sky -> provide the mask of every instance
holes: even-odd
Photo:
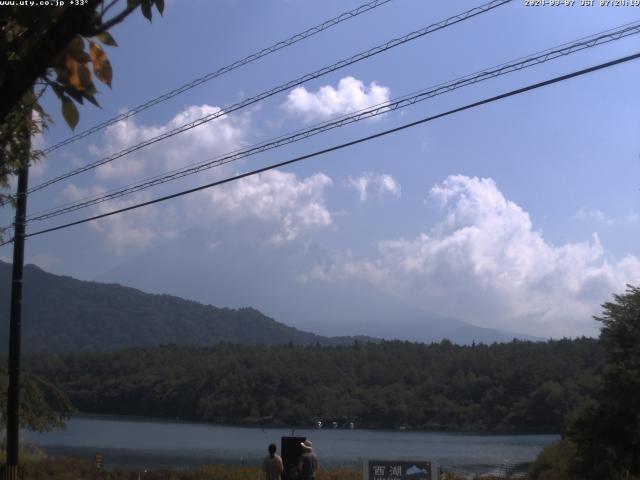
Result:
[[[242,296],[207,295],[202,277],[190,279],[189,265],[224,254],[227,269],[257,255],[288,263],[296,291],[341,291],[346,297],[307,297],[301,309],[318,310],[325,303],[348,302],[352,288],[358,288],[357,303],[378,295],[433,316],[456,318],[476,325],[545,337],[596,335],[599,327],[592,317],[627,284],[640,285],[640,93],[637,89],[640,61],[635,61],[442,118],[387,136],[170,201],[27,240],[26,260],[48,271],[87,280],[105,279],[155,292],[171,293],[220,306],[265,306],[259,284],[236,277],[228,289],[242,291]],[[271,139],[315,124],[640,19],[640,7],[532,6],[518,0],[323,76],[92,170],[30,195],[30,215]],[[97,98],[102,107],[82,106],[76,133],[361,4],[357,1],[259,0],[174,0],[150,24],[138,11],[111,32],[120,46],[106,49],[114,69],[112,89],[103,85]],[[31,186],[157,135],[380,44],[480,5],[478,1],[441,1],[396,0],[202,85],[55,152],[31,170]],[[337,145],[549,78],[637,52],[640,36],[634,36],[451,92],[411,106],[106,203],[28,226],[31,232],[183,190]],[[366,322],[350,323],[350,317],[307,323],[299,314],[286,321],[322,334],[367,333]],[[55,123],[34,145],[47,147],[70,136],[57,100],[48,94],[42,101]],[[163,282],[154,284],[153,270],[132,272],[141,258],[173,266]],[[243,275],[260,275],[264,283],[274,282],[265,263],[260,269],[245,265]],[[287,316],[287,296],[266,311],[277,319]],[[0,259],[11,260],[11,246],[0,248]],[[9,210],[0,212],[3,225],[11,222]],[[220,249],[222,243],[243,248]]]

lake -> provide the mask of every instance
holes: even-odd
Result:
[[[66,429],[42,434],[26,431],[21,433],[23,442],[35,444],[51,455],[68,455],[92,459],[98,451],[103,454],[106,467],[122,466],[132,468],[191,468],[210,463],[258,465],[270,442],[276,443],[280,450],[280,437],[292,434],[291,429],[262,428],[250,428],[138,418],[105,416],[84,416],[71,418]],[[401,431],[295,428],[295,436],[304,436],[312,440],[322,467],[360,467],[366,458],[385,459],[429,460],[438,465],[445,465],[474,472],[489,471],[505,464],[524,465],[531,462],[543,447],[557,440],[558,435],[489,435]]]

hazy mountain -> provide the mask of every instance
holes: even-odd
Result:
[[[50,274],[33,265],[26,265],[24,274],[22,337],[23,350],[55,352],[87,350],[107,350],[124,347],[157,345],[171,343],[182,344],[209,345],[222,341],[234,343],[268,345],[319,343],[323,345],[351,344],[356,340],[363,342],[375,340],[367,337],[338,337],[330,338],[299,330],[280,323],[252,308],[230,309],[205,305],[173,296],[148,294],[133,288],[112,284],[82,281],[69,277]],[[11,265],[0,261],[0,299],[2,306],[0,313],[0,352],[8,349],[8,329]]]
[[[391,296],[376,290],[367,282],[350,279],[325,282],[304,277],[314,266],[329,260],[329,253],[312,243],[292,242],[286,245],[272,246],[260,239],[251,239],[248,235],[226,238],[224,231],[213,234],[202,229],[192,229],[179,238],[167,242],[125,262],[95,279],[100,281],[117,282],[155,293],[167,293],[209,304],[237,308],[249,305],[286,324],[325,335],[348,335],[363,334],[390,339],[403,339],[422,342],[431,342],[447,338],[456,343],[509,341],[514,338],[535,339],[525,335],[480,327],[455,319],[439,317],[410,306]]]

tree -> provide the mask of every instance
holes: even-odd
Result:
[[[76,104],[82,104],[86,100],[99,107],[95,96],[98,92],[93,78],[110,87],[112,78],[112,68],[103,46],[117,46],[116,42],[107,30],[121,22],[138,7],[143,15],[151,21],[153,5],[162,15],[165,0],[127,0],[125,4],[118,0],[82,0],[84,5],[73,5],[69,2],[57,7],[29,7],[22,5],[0,7],[0,51],[5,52],[0,58],[0,176],[0,189],[8,188],[8,178],[18,170],[25,161],[33,162],[42,157],[42,152],[30,150],[29,138],[47,127],[50,118],[37,102],[47,89],[52,89],[61,102],[63,117],[72,129],[78,124],[79,114]],[[10,196],[0,193],[0,203],[5,204],[12,200]],[[123,5],[117,13],[111,14],[120,3]]]
[[[576,444],[577,450],[575,469],[580,478],[606,480],[626,479],[633,477],[640,478],[640,291],[638,287],[628,286],[625,294],[614,296],[614,301],[603,304],[603,316],[595,318],[602,324],[600,338],[606,353],[598,402],[595,406],[587,407],[569,423],[568,438]]]
[[[38,103],[40,98],[49,87],[60,99],[63,117],[72,129],[78,124],[79,114],[76,104],[82,104],[86,100],[97,106],[95,79],[110,87],[112,78],[112,67],[102,46],[117,46],[108,30],[118,24],[139,7],[143,15],[151,22],[153,5],[162,14],[165,0],[80,0],[80,2],[60,2],[61,6],[22,5],[17,1],[15,5],[0,7],[0,81],[0,190],[8,188],[10,176],[27,170],[29,165],[41,157],[43,152],[31,150],[31,137],[46,128],[50,118]],[[70,411],[70,403],[55,387],[40,378],[27,375],[19,385],[22,401],[21,426],[44,431],[62,424],[65,414]],[[7,398],[0,394],[0,411],[2,424],[6,422]],[[0,206],[12,202],[14,197],[0,193]],[[0,372],[0,387],[6,393],[7,375]],[[0,241],[4,232],[0,230]]]
[[[68,398],[58,387],[38,376],[31,374],[26,374],[23,379],[21,387],[21,408],[20,427],[41,432],[64,426],[64,422],[70,414],[74,412],[74,408]],[[6,429],[7,397],[0,395],[0,429]],[[6,392],[8,384],[8,377],[6,369],[0,368],[0,390]]]

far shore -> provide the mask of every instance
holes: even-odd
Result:
[[[221,427],[237,428],[300,431],[318,430],[315,425],[298,425],[294,426],[281,424],[242,422],[238,423],[212,423],[203,421],[177,418],[95,413],[77,412],[69,418],[115,420],[130,421],[148,423],[187,424]],[[491,431],[481,430],[440,427],[428,429],[413,428],[407,425],[400,425],[394,428],[390,427],[384,428],[362,426],[356,425],[354,430],[380,431],[400,431],[458,435],[485,435],[490,436],[513,435],[557,435],[561,433],[542,430],[507,430],[509,429]],[[320,430],[335,430],[331,425],[325,425]],[[336,430],[349,430],[349,427],[339,426]]]

